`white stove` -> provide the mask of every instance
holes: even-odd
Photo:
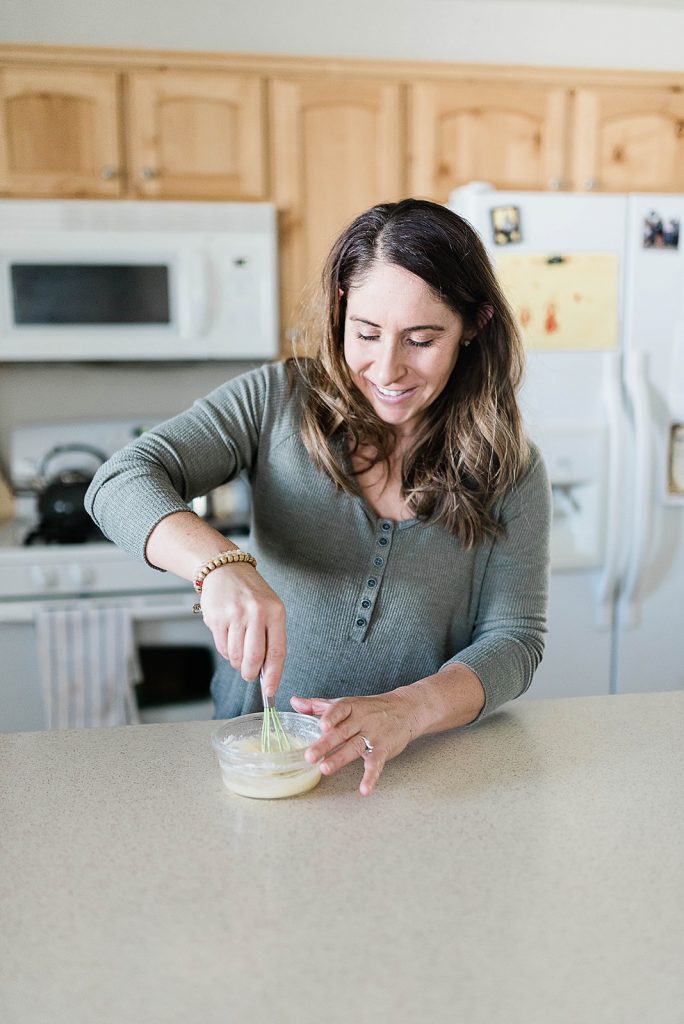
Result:
[[[46,452],[57,445],[76,444],[83,440],[110,455],[140,433],[141,421],[127,420],[18,427],[13,434],[11,453],[11,483],[16,495],[16,519],[0,526],[0,662],[3,668],[0,690],[0,731],[44,729],[45,713],[39,684],[35,623],[39,611],[61,608],[123,606],[131,612],[137,646],[143,651],[200,648],[210,655],[213,668],[217,658],[209,631],[191,609],[195,598],[191,583],[135,560],[106,540],[77,543],[23,543],[37,526],[38,468]],[[140,709],[140,720],[150,722],[212,717],[208,692],[204,700],[165,702],[163,694],[158,704]],[[224,533],[239,543],[249,520],[249,497],[243,481],[231,485],[232,500],[223,495],[222,507],[230,521],[221,525]],[[78,464],[79,453],[69,452],[56,457],[58,472],[60,459]],[[82,469],[94,470],[92,459],[82,455]]]

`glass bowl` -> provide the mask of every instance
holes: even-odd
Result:
[[[251,798],[272,799],[294,796],[314,788],[321,779],[320,766],[306,762],[304,755],[307,747],[322,735],[317,717],[289,712],[280,712],[279,717],[285,733],[293,748],[289,750],[264,752],[261,748],[262,712],[234,718],[222,724],[212,735],[212,744],[218,758],[225,786],[234,793]]]

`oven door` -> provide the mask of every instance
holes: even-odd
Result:
[[[209,693],[209,680],[219,659],[210,633],[199,616],[191,615],[188,594],[167,594],[78,599],[39,601],[0,601],[0,652],[3,668],[0,684],[0,732],[41,730],[46,727],[43,698],[40,687],[35,619],[38,609],[87,604],[93,606],[124,606],[131,611],[138,658],[142,674],[136,690],[141,723],[208,719],[212,717],[213,707]]]

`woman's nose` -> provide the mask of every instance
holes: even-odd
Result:
[[[387,342],[382,344],[377,354],[375,364],[376,377],[378,378],[376,382],[381,386],[387,387],[402,377],[403,371],[400,351],[399,346],[392,342]]]

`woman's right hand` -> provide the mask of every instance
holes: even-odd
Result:
[[[217,651],[248,681],[254,681],[262,671],[263,691],[270,696],[274,695],[280,682],[286,654],[285,610],[283,603],[254,567],[246,563],[230,563],[213,570],[204,579],[200,603],[204,622],[211,631]]]

